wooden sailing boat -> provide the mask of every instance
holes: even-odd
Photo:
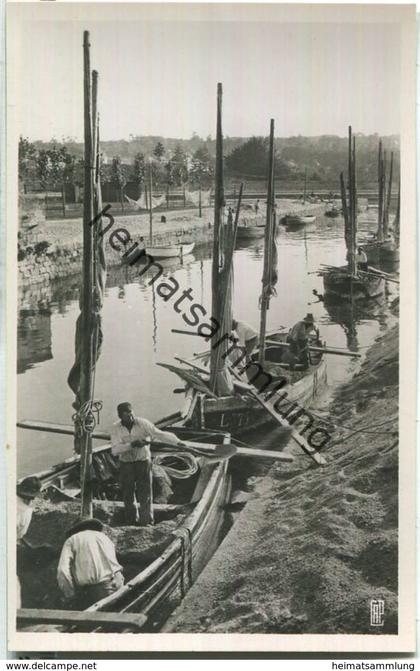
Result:
[[[399,260],[399,240],[395,230],[390,228],[389,222],[392,191],[393,165],[393,154],[391,151],[391,156],[389,174],[388,189],[386,183],[386,153],[382,149],[382,142],[380,140],[378,154],[378,225],[375,239],[363,244],[363,248],[367,256],[369,263],[383,264],[394,263]]]
[[[264,264],[261,303],[261,345],[253,360],[247,362],[244,368],[238,369],[237,365],[243,358],[236,345],[230,346],[231,327],[229,323],[213,337],[210,353],[210,369],[206,368],[202,361],[209,353],[204,353],[189,361],[177,359],[184,367],[162,364],[180,377],[187,383],[185,404],[182,412],[186,425],[219,431],[221,426],[235,436],[260,427],[278,424],[291,430],[293,437],[303,450],[316,459],[315,452],[281,415],[277,405],[286,398],[291,407],[305,408],[321,390],[326,382],[326,365],[321,348],[315,348],[309,369],[305,371],[292,371],[286,361],[288,349],[287,332],[274,332],[265,340],[266,314],[273,291],[275,270],[273,261],[276,220],[274,202],[274,122],[271,121]],[[221,85],[218,87],[218,106],[216,170],[215,221],[214,231],[216,244],[213,256],[213,295],[212,316],[220,315],[220,308],[223,296],[230,292],[230,283],[226,284],[226,278],[230,276],[231,266],[225,268],[224,282],[220,283],[220,224],[223,205],[223,144],[221,124]],[[214,381],[221,372],[232,377],[224,384],[215,387]],[[225,257],[231,260],[232,245]]]
[[[356,175],[356,150],[355,139],[352,135],[352,130],[349,126],[348,155],[348,196],[347,198],[343,172],[340,177],[342,205],[345,228],[345,238],[347,253],[347,265],[340,267],[328,266],[318,273],[323,276],[325,296],[348,300],[365,300],[379,296],[384,292],[385,282],[382,275],[374,270],[361,271],[357,266],[356,259],[357,233],[357,198]]]
[[[171,258],[176,257],[183,257],[191,253],[194,249],[195,243],[191,241],[187,241],[180,243],[173,243],[166,245],[157,245],[153,244],[153,195],[152,174],[151,163],[149,163],[149,241],[146,247],[146,252],[155,259]]]
[[[40,632],[57,625],[60,632],[155,630],[180,600],[217,545],[224,517],[223,506],[229,499],[230,487],[228,460],[237,450],[230,445],[230,436],[223,432],[201,431],[184,427],[180,413],[175,413],[157,423],[163,429],[171,428],[186,444],[184,455],[152,444],[155,467],[157,455],[162,468],[169,462],[172,474],[173,494],[171,503],[155,505],[157,525],[151,528],[121,527],[122,496],[118,486],[118,466],[108,442],[95,449],[91,448],[93,438],[109,440],[109,436],[95,431],[94,411],[99,407],[94,400],[94,369],[99,355],[101,298],[97,293],[104,283],[103,260],[99,252],[102,244],[102,223],[96,228],[91,224],[101,210],[97,115],[96,110],[97,74],[93,72],[91,80],[89,32],[84,33],[85,184],[84,235],[84,261],[81,311],[77,337],[77,366],[73,368],[72,387],[76,392],[75,428],[32,421],[19,421],[20,428],[74,435],[80,453],[38,474],[42,487],[42,495],[35,508],[27,540],[49,541],[56,555],[51,561],[20,567],[23,607],[17,611],[17,629]],[[66,529],[80,517],[89,517],[93,514],[103,520],[116,544],[117,552],[126,579],[125,586],[83,611],[63,609],[56,582],[56,569]],[[177,459],[180,479],[175,477]]]

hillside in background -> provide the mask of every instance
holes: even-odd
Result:
[[[203,187],[210,187],[213,181],[215,142],[210,136],[204,139],[195,134],[189,140],[155,136],[130,136],[130,140],[114,140],[100,143],[103,160],[103,181],[115,181],[119,189],[129,182],[136,184],[135,191],[139,193],[147,171],[148,160],[152,157],[154,185],[163,188],[167,186],[181,187],[189,183],[189,188],[196,188],[200,181]],[[339,190],[339,174],[347,169],[347,138],[334,135],[323,135],[316,137],[299,137],[279,138],[275,140],[275,161],[276,189],[282,191],[303,189],[303,183],[306,178],[308,192],[319,190]],[[30,142],[28,138],[21,138],[19,146],[19,176],[30,188],[38,180],[44,188],[64,182],[83,184],[83,143],[75,141],[71,138],[53,139],[49,142]],[[226,188],[235,188],[241,180],[245,182],[245,190],[257,192],[264,190],[268,151],[267,138],[257,137],[248,138],[225,137],[224,141]],[[359,189],[377,190],[377,168],[379,135],[356,135],[357,155],[357,176]],[[398,184],[400,169],[400,155],[399,136],[392,135],[382,138],[388,161],[392,151],[394,155],[393,182]]]

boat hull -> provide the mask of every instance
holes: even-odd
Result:
[[[157,557],[146,566],[141,568],[122,588],[88,608],[88,612],[144,613],[148,619],[142,631],[157,631],[169,614],[178,604],[210,558],[220,541],[221,529],[225,519],[223,508],[230,498],[230,476],[228,472],[228,460],[201,465],[199,477],[188,500],[191,507],[172,531],[167,531],[167,542]],[[80,458],[76,456],[38,475],[45,491],[70,490],[73,480],[77,479]],[[42,608],[38,612],[37,620],[29,626],[24,609],[18,612],[17,629],[40,632],[50,630],[42,626]],[[69,624],[59,626],[60,632],[95,631],[121,631],[121,627],[114,630],[111,625],[87,628]],[[182,439],[197,438],[197,431],[181,426],[176,428],[171,426],[172,421],[162,420],[162,426],[171,428]],[[110,453],[110,444],[94,449],[94,462],[103,468]],[[230,437],[226,434],[215,434],[209,438],[208,433],[200,440],[216,443],[230,443]]]
[[[238,226],[237,233],[237,240],[245,240],[264,237],[265,233],[265,228],[262,226]]]
[[[370,299],[383,295],[385,288],[385,280],[381,277],[353,277],[344,271],[338,272],[331,272],[323,275],[324,290],[326,295],[337,297],[346,300],[363,300]]]
[[[315,222],[316,219],[316,215],[285,215],[281,220],[282,224],[290,228],[294,227],[298,228]]]
[[[268,428],[274,425],[275,421],[259,403],[248,397],[239,395],[215,399],[201,396],[194,390],[189,390],[190,397],[187,401],[187,420],[191,425],[201,429],[222,430],[230,432],[234,436],[240,436],[255,429]],[[317,366],[311,367],[310,372],[299,380],[276,393],[279,398],[287,394],[287,402],[298,404],[302,408],[308,407],[319,394],[325,389],[327,382],[327,367],[324,358]]]
[[[153,257],[155,259],[159,259],[179,257],[185,256],[193,251],[195,245],[194,241],[190,243],[181,244],[177,245],[155,246],[148,246],[146,249],[146,253]]]
[[[393,239],[381,242],[372,242],[363,245],[363,249],[366,254],[369,263],[394,263],[399,261],[399,248]]]

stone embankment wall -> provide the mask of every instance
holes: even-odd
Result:
[[[33,242],[47,241],[49,246],[42,254],[30,253],[18,262],[19,286],[36,283],[45,282],[79,273],[82,268],[82,223],[80,219],[72,220],[42,221],[37,227]],[[204,208],[202,218],[199,218],[196,211],[177,211],[165,213],[166,221],[159,221],[160,214],[156,216],[153,226],[153,245],[168,245],[185,241],[193,241],[197,244],[209,242],[212,238],[213,230],[212,222],[213,218],[212,208]],[[109,245],[109,234],[119,228],[123,228],[128,231],[133,242],[138,241],[142,235],[147,243],[149,231],[149,218],[147,214],[134,214],[116,218],[112,229],[106,235],[106,258],[109,266],[121,264],[122,251],[116,251]],[[279,218],[287,213],[314,213],[319,214],[325,210],[325,204],[304,204],[292,201],[279,201],[277,212]],[[252,210],[244,210],[241,219],[252,223],[258,219],[260,223],[265,220],[265,213],[260,211],[257,216]],[[105,218],[105,225],[109,223]]]

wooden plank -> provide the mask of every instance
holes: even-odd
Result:
[[[17,427],[20,428],[41,431],[66,435],[74,435],[74,426],[65,424],[49,422],[45,421],[29,420],[24,419],[17,422]],[[110,441],[110,436],[109,432],[99,431],[94,431],[92,434],[92,438]]]
[[[322,455],[309,445],[305,438],[293,428],[287,420],[278,412],[275,410],[273,400],[266,401],[262,399],[256,389],[247,384],[238,382],[242,387],[251,396],[268,412],[279,425],[285,428],[290,428],[291,436],[303,451],[315,461],[319,465],[326,465],[326,460]],[[228,368],[235,377],[239,378],[238,373],[231,367]]]
[[[135,630],[141,630],[147,621],[146,615],[142,613],[97,612],[85,611],[34,609],[21,608],[17,610],[17,622],[21,625],[30,623],[33,624],[55,624],[60,625],[75,626],[79,625],[96,627],[105,625],[121,628],[131,628]]]
[[[245,448],[237,447],[235,456],[259,458],[265,458],[285,462],[294,462],[294,457],[290,454],[271,450],[264,450],[256,448]],[[196,443],[192,441],[185,441],[188,446],[190,446],[194,449],[198,449],[202,452],[210,452],[217,450],[219,446],[200,443]]]

